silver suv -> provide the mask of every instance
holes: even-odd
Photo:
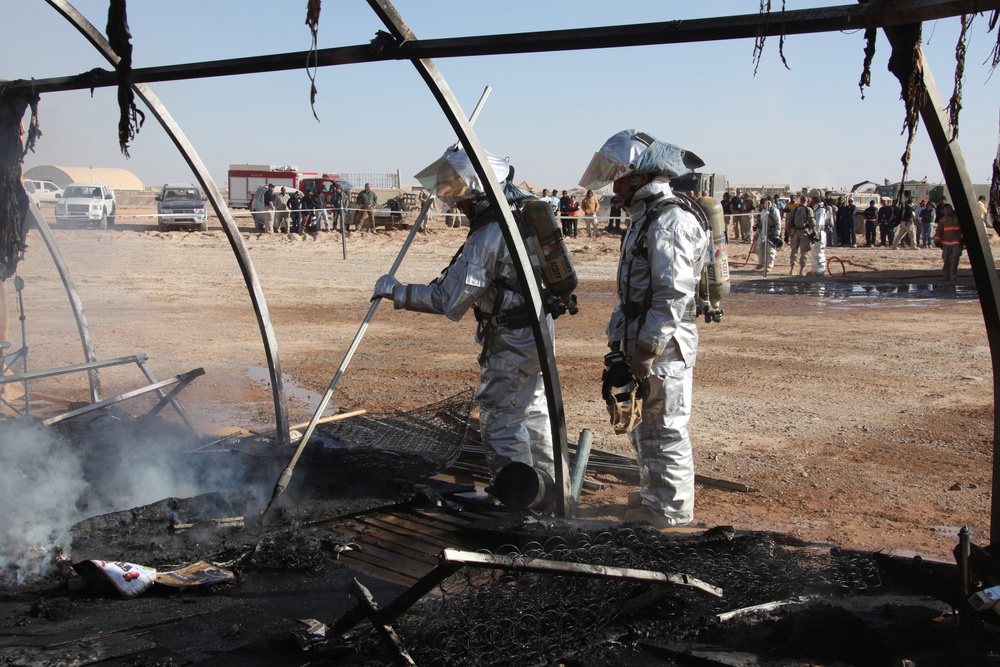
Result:
[[[161,192],[156,196],[158,220],[158,229],[167,230],[173,227],[195,228],[199,231],[207,231],[207,214],[205,206],[206,198],[197,186],[190,184],[168,184],[163,185]]]
[[[114,226],[116,215],[116,204],[114,192],[105,185],[96,183],[72,183],[65,188],[62,193],[56,195],[55,216],[56,222],[60,224],[84,222],[97,224],[98,229],[105,229],[110,225]]]

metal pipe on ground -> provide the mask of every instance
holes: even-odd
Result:
[[[593,432],[588,429],[583,429],[579,437],[575,456],[571,472],[571,483],[570,487],[571,499],[571,517],[575,518],[578,504],[590,455],[593,438]]]

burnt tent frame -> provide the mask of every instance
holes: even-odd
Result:
[[[542,363],[556,452],[557,513],[569,516],[568,445],[553,344],[539,323],[544,313],[527,255],[501,191],[487,174],[485,155],[467,118],[431,59],[713,41],[863,29],[883,29],[893,49],[912,49],[905,33],[923,21],[1000,10],[1000,0],[923,0],[883,1],[781,12],[778,16],[755,14],[596,28],[424,40],[416,39],[389,0],[366,0],[390,32],[378,34],[370,44],[302,52],[131,70],[131,85],[170,136],[204,188],[235,253],[248,288],[261,331],[271,377],[279,444],[289,444],[287,407],[276,340],[261,287],[246,248],[220,192],[192,146],[146,84],[151,82],[192,79],[303,68],[306,61],[323,67],[386,60],[408,60],[413,63],[467,150],[495,210],[533,317],[532,326]],[[990,348],[994,388],[993,477],[991,503],[991,542],[1000,537],[1000,421],[997,417],[1000,388],[1000,284],[984,228],[976,223],[975,198],[963,157],[928,64],[920,52],[917,65],[927,91],[919,110],[954,202],[978,290]],[[117,85],[117,71],[96,70],[71,76],[0,84],[0,93],[25,95]],[[117,68],[119,60],[104,37],[65,0],[46,0],[81,32]]]

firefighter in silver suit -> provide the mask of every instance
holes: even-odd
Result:
[[[528,311],[499,223],[488,201],[464,149],[452,147],[437,161],[415,176],[423,186],[442,200],[459,208],[470,219],[470,230],[465,242],[449,266],[428,285],[402,284],[388,274],[378,280],[373,297],[392,298],[395,309],[440,314],[458,322],[471,308],[474,312],[478,323],[476,339],[483,347],[479,359],[481,380],[476,397],[480,410],[480,429],[492,481],[500,470],[509,463],[518,462],[532,466],[554,477],[553,445],[544,384]],[[534,197],[506,180],[511,169],[503,159],[488,154],[490,164],[509,201]],[[553,335],[552,318],[548,314],[542,324]]]
[[[618,300],[607,328],[609,348],[623,352],[634,378],[648,381],[648,393],[641,404],[641,422],[627,434],[635,449],[640,466],[641,504],[626,511],[625,521],[644,521],[660,528],[685,525],[693,521],[694,475],[692,448],[687,428],[691,413],[693,368],[696,360],[698,333],[695,321],[699,283],[709,247],[709,237],[696,216],[678,203],[668,181],[705,164],[695,155],[636,130],[625,130],[611,137],[595,155],[579,185],[592,190],[614,182],[614,193],[623,199],[631,219],[623,241],[617,273]]]

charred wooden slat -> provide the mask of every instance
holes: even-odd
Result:
[[[432,566],[436,564],[437,560],[436,554],[430,553],[430,550],[418,550],[392,539],[387,539],[380,533],[371,533],[363,535],[357,531],[345,530],[344,534],[355,537],[355,541],[362,552],[377,555],[386,554],[387,561],[394,558],[407,558],[425,563]],[[350,550],[342,553],[351,553]],[[387,554],[392,554],[391,559]]]
[[[389,522],[369,517],[359,518],[358,521],[397,535],[408,540],[408,544],[421,545],[417,548],[435,547],[439,549],[446,548],[454,545],[451,541],[430,535],[422,535],[414,531],[413,524],[410,527],[402,526]]]
[[[417,578],[403,574],[386,562],[376,558],[367,556],[363,554],[355,553],[350,556],[347,560],[356,564],[358,569],[371,575],[392,583],[408,587],[413,585]]]
[[[341,559],[346,562],[355,561],[393,573],[395,577],[400,577],[410,582],[407,586],[427,573],[430,568],[418,568],[413,566],[413,561],[408,562],[404,559],[394,560],[387,560],[375,555],[366,553],[362,551],[349,551],[341,554]],[[386,578],[385,576],[377,575],[381,578]]]

